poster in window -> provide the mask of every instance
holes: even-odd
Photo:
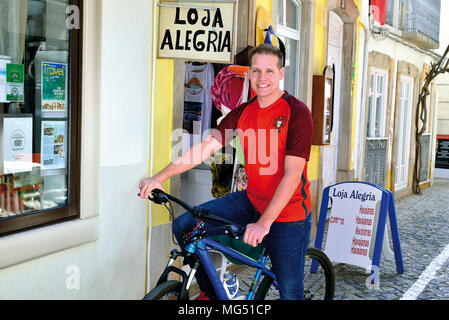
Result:
[[[65,114],[67,109],[67,64],[44,62],[42,62],[42,113],[48,112]]]
[[[41,162],[43,169],[49,170],[58,169],[65,169],[67,161],[66,157],[67,151],[67,146],[66,142],[67,136],[67,121],[42,121],[41,147],[41,151],[42,155]]]
[[[11,61],[9,57],[1,56],[0,57],[0,103],[4,103],[8,102],[6,98],[6,67]]]
[[[24,65],[18,64],[6,64],[6,100],[10,102],[24,102]]]
[[[29,117],[5,117],[2,119],[3,123],[3,139],[2,143],[3,147],[3,159],[4,163],[3,172],[5,174],[18,172],[31,171],[32,167],[33,124],[33,120],[31,116]]]

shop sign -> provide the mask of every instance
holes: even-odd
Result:
[[[371,267],[371,273],[375,272],[373,266],[379,268],[382,254],[386,225],[387,212],[390,223],[397,273],[403,273],[404,269],[397,225],[394,200],[393,194],[388,190],[369,183],[351,181],[337,184],[324,189],[315,242],[315,247],[321,249],[323,244],[325,227],[328,223],[327,235],[324,245],[324,251],[332,262],[349,264],[366,268]],[[329,203],[331,204],[330,217],[328,213]],[[312,269],[317,266],[312,264]]]
[[[329,196],[332,198],[332,206],[327,239],[325,247],[325,252],[333,262],[347,263],[364,267],[372,264],[369,256],[373,231],[375,212],[379,210],[382,193],[379,189],[373,188],[366,184],[341,184],[331,188]]]
[[[435,167],[438,168],[449,169],[449,135],[437,135],[437,147],[436,158]]]
[[[234,1],[224,1],[220,2],[197,2],[193,3],[179,2],[164,2],[159,4],[159,25],[158,58],[171,58],[198,61],[202,61],[224,63],[232,63],[235,50],[236,8]]]

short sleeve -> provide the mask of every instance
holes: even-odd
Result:
[[[313,121],[311,113],[307,106],[303,103],[295,98],[291,96],[287,99],[291,109],[291,114],[288,127],[286,150],[285,155],[290,155],[303,158],[309,161],[313,134]]]

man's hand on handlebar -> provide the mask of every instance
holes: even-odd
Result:
[[[165,191],[161,183],[155,179],[151,178],[147,178],[143,180],[142,180],[139,185],[140,191],[140,198],[144,199],[148,199],[151,193],[154,189],[159,189],[165,192]]]
[[[258,223],[255,223],[251,224],[247,224],[245,234],[243,240],[245,243],[254,247],[257,247],[258,244],[262,243],[263,238],[269,233],[270,229],[270,228]]]

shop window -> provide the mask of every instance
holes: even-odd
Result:
[[[301,4],[299,1],[291,0],[282,0],[273,2],[273,11],[275,15],[276,31],[283,41],[284,41],[286,49],[286,61],[285,65],[286,71],[285,78],[282,85],[285,90],[294,95],[298,96],[299,63],[300,51],[300,36],[301,14]]]
[[[80,45],[80,0],[0,0],[0,236],[64,220],[78,216],[79,161],[78,130],[79,95]]]

